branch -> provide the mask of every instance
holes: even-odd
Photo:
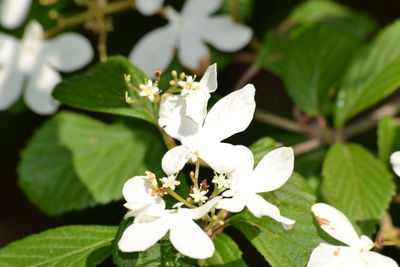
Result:
[[[298,123],[296,123],[296,122],[279,116],[259,109],[256,109],[254,116],[255,119],[284,129],[294,132],[298,133],[302,133],[302,130]]]
[[[307,153],[316,149],[322,146],[323,144],[321,140],[316,138],[312,138],[302,143],[296,144],[298,145],[293,146],[294,153],[295,155],[299,155]]]
[[[246,84],[258,73],[259,69],[255,64],[253,64],[249,66],[249,67],[243,74],[239,79],[234,88],[236,88],[233,90],[237,90],[241,88]]]

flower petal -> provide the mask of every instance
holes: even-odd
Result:
[[[192,209],[182,208],[178,210],[178,213],[183,216],[186,217],[193,219],[199,219],[201,218],[211,210],[221,199],[221,197],[214,197],[203,205],[197,208]]]
[[[279,208],[272,204],[268,202],[263,198],[260,196],[256,194],[248,194],[247,198],[246,199],[246,205],[250,212],[255,216],[259,218],[263,216],[268,216],[281,223],[286,230],[291,229],[296,221],[293,220],[280,215],[280,211]]]
[[[225,198],[219,201],[216,206],[217,209],[223,209],[232,212],[236,213],[241,211],[244,209],[245,205],[245,200],[243,195],[239,193],[238,193],[231,198]]]
[[[29,77],[25,95],[25,101],[29,108],[35,112],[39,114],[46,115],[51,114],[55,112],[59,105],[57,101],[53,99],[51,94],[54,88],[62,79],[58,72],[57,72],[43,64],[38,67],[38,69]]]
[[[133,252],[144,251],[153,245],[165,235],[169,229],[168,217],[161,217],[161,218],[148,223],[134,223],[127,227],[122,235],[121,239],[118,241],[118,245],[119,249],[123,252]]]
[[[186,107],[186,116],[189,117],[199,124],[202,124],[206,115],[207,111],[207,104],[210,97],[210,93],[204,90],[197,90],[193,92],[192,92],[186,96],[185,95]]]
[[[227,174],[232,172],[239,165],[241,160],[240,156],[243,155],[237,147],[231,144],[225,143],[207,143],[203,145],[199,148],[199,157],[216,172],[221,174],[223,173]]]
[[[142,208],[149,204],[159,206],[161,210],[165,208],[165,202],[161,197],[152,195],[152,189],[150,186],[149,181],[147,176],[136,176],[125,182],[122,190],[122,194],[129,205],[129,209],[133,210],[137,210]]]
[[[203,21],[203,23],[199,23],[196,29],[205,41],[215,47],[216,49],[227,52],[233,52],[238,50],[244,47],[251,39],[252,35],[252,31],[249,27],[236,23],[228,16],[214,16],[216,17],[209,18]]]
[[[235,148],[236,160],[235,162],[236,166],[232,173],[228,174],[228,178],[230,179],[231,183],[231,188],[238,191],[245,192],[254,192],[254,185],[248,180],[251,178],[254,166],[254,157],[252,152],[245,146],[237,145]]]
[[[390,159],[391,165],[392,163],[393,170],[396,174],[396,175],[400,177],[400,151],[396,151],[398,152],[394,152],[391,156]]]
[[[184,5],[182,11],[182,15],[188,18],[195,17],[203,17],[211,14],[217,11],[221,5],[222,1],[220,0],[187,0]]]
[[[217,66],[215,62],[214,64],[210,65],[207,69],[199,83],[200,83],[201,86],[207,88],[208,92],[211,92],[209,93],[216,91],[217,87],[218,87],[217,78]]]
[[[165,0],[136,0],[135,4],[139,12],[147,16],[155,14],[161,7],[164,1]]]
[[[129,58],[131,62],[141,69],[142,69],[145,74],[150,77],[154,77],[154,70],[158,68],[165,70],[168,66],[172,59],[174,54],[174,48],[176,44],[177,40],[177,36],[174,29],[170,24],[161,28],[156,29],[152,31],[147,34],[138,42],[130,53]]]
[[[249,84],[243,88],[234,92],[233,92],[219,100],[211,109],[208,113],[203,127],[210,142],[218,142],[227,138],[234,134],[245,130],[252,120],[255,108],[255,100],[254,102],[255,89],[253,85]]]
[[[212,256],[215,250],[214,244],[207,234],[194,222],[186,216],[173,215],[173,220],[171,223],[170,236],[170,240],[173,246],[181,253],[186,256],[193,258],[199,259],[203,259],[208,258]]]
[[[39,63],[43,61],[42,56],[44,40],[43,37],[44,33],[42,25],[35,21],[31,21],[27,26],[24,31],[23,37],[20,44],[20,52],[17,65],[20,71],[24,73],[29,75],[36,70],[37,70]]]
[[[19,72],[14,67],[2,66],[0,69],[0,110],[4,110],[9,108],[13,104],[17,101],[21,94],[24,78],[23,74]]]
[[[46,61],[56,69],[60,71],[67,72],[74,71],[86,65],[92,60],[93,56],[93,50],[91,45],[87,39],[80,34],[72,33],[65,33],[47,42],[45,48],[45,55]]]
[[[200,69],[202,65],[209,62],[209,52],[208,48],[200,37],[193,31],[189,28],[188,28],[181,31],[179,42],[178,53],[178,57],[181,63],[186,67],[194,72]]]
[[[398,267],[398,264],[391,258],[372,251],[368,251],[365,256],[367,261],[367,263],[366,267],[378,267],[376,266],[383,267]]]
[[[31,0],[3,0],[1,1],[0,10],[0,17],[1,25],[5,28],[9,29],[13,29],[21,25],[22,23],[25,19],[29,11],[30,6],[31,4]]]
[[[348,245],[352,246],[356,246],[360,243],[360,239],[353,226],[351,223],[343,213],[335,208],[327,204],[323,203],[318,203],[313,205],[311,209],[313,213],[321,228],[330,235],[336,239]]]
[[[255,187],[256,193],[263,192],[267,192],[275,190],[283,185],[291,176],[293,172],[294,164],[294,158],[293,149],[289,147],[282,147],[271,151],[264,156],[255,169],[251,178],[251,184],[256,185]]]
[[[307,267],[361,267],[366,266],[364,261],[360,258],[360,254],[356,252],[353,248],[342,246],[335,246],[322,243],[314,249],[310,257]],[[380,265],[374,265],[377,266],[382,266]]]
[[[162,168],[167,175],[174,174],[178,173],[184,167],[187,162],[191,157],[191,151],[185,146],[181,145],[173,148],[166,152],[162,159]]]
[[[170,136],[183,142],[186,137],[196,135],[199,129],[200,125],[201,124],[197,123],[190,118],[186,116],[186,102],[184,97],[177,95],[163,95],[161,99],[159,114],[159,118],[158,123]]]

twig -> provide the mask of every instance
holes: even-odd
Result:
[[[237,90],[241,88],[247,83],[258,73],[259,69],[257,65],[253,64],[249,66],[249,67],[243,74],[239,79],[234,88]]]
[[[323,144],[321,140],[317,138],[312,138],[302,143],[296,144],[298,145],[293,146],[294,154],[297,155],[305,154],[306,153],[314,150],[322,146]]]
[[[265,111],[258,109],[256,109],[254,116],[255,119],[275,126],[294,132],[298,133],[302,133],[302,130],[298,123],[296,123],[296,122]]]

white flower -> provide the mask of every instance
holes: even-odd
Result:
[[[3,27],[9,29],[13,29],[21,25],[22,23],[25,19],[28,13],[31,4],[31,0],[1,0],[0,3],[0,22]]]
[[[281,223],[285,229],[290,229],[296,221],[281,216],[278,207],[268,202],[256,193],[269,192],[275,190],[282,186],[290,177],[293,171],[294,159],[293,150],[288,147],[282,147],[274,150],[265,155],[253,171],[254,159],[252,152],[247,148],[243,146],[236,146],[237,155],[240,159],[240,164],[233,172],[228,175],[232,182],[231,189],[223,193],[223,196],[232,198],[223,198],[217,205],[217,209],[224,209],[233,212],[239,212],[246,206],[255,217],[268,216]]]
[[[200,89],[200,84],[199,82],[195,82],[193,76],[186,76],[186,81],[180,81],[179,80],[178,85],[182,87],[181,95],[184,96],[186,96],[199,89]]]
[[[58,103],[52,98],[51,94],[53,89],[62,79],[60,75],[56,70],[68,72],[78,69],[88,63],[92,58],[93,52],[89,42],[85,38],[78,34],[72,33],[66,33],[46,42],[43,38],[43,28],[36,22],[31,22],[26,29],[22,41],[20,41],[11,36],[4,34],[0,34],[0,110],[4,110],[9,107],[20,97],[25,77],[27,78],[25,96],[25,101],[28,107],[38,114],[51,114],[57,109]]]
[[[157,83],[153,84],[152,80],[148,79],[146,84],[140,84],[139,87],[141,90],[139,94],[140,96],[144,97],[148,97],[148,98],[152,103],[154,100],[154,95],[159,93],[160,91],[156,84]]]
[[[195,187],[191,190],[193,190],[193,193],[188,194],[193,198],[195,203],[201,202],[204,203],[208,198],[208,197],[204,195],[206,195],[208,191],[207,190],[201,191],[197,188]]]
[[[252,36],[252,32],[250,28],[236,23],[231,20],[229,16],[209,16],[213,13],[218,10],[221,4],[222,0],[186,0],[184,5],[180,14],[171,7],[165,7],[165,14],[170,23],[165,26],[154,30],[146,35],[138,42],[129,55],[130,60],[141,69],[150,77],[154,69],[159,68],[165,71],[174,56],[175,47],[178,49],[178,57],[181,63],[186,67],[192,70],[199,70],[203,64],[209,62],[209,51],[205,43],[206,42],[212,45],[219,50],[230,52],[237,51],[247,44]]]
[[[220,175],[215,175],[213,178],[212,183],[215,183],[217,185],[218,189],[225,188],[230,188],[231,181],[227,178],[225,174],[218,174]]]
[[[124,197],[127,202],[123,205],[130,210],[125,217],[135,217],[135,222],[145,222],[153,220],[157,218],[163,214],[165,207],[165,203],[163,199],[154,192],[150,184],[156,185],[154,174],[148,172],[148,176],[136,176],[128,180],[124,185],[122,193]]]
[[[375,252],[369,251],[374,245],[370,238],[364,235],[360,237],[358,235],[350,222],[343,213],[331,206],[323,203],[317,203],[312,206],[312,211],[321,228],[331,236],[349,246],[338,246],[322,243],[314,249],[309,260],[307,267],[341,266],[342,267],[393,267],[398,266],[396,262],[390,258],[379,254]]]
[[[165,188],[170,188],[171,190],[175,190],[175,187],[179,185],[180,185],[180,181],[177,181],[175,175],[168,175],[168,177],[165,177],[161,178],[162,186]]]
[[[208,236],[193,220],[202,218],[215,204],[220,198],[214,198],[202,206],[194,209],[180,208],[172,210],[165,210],[163,215],[156,220],[146,223],[134,223],[126,229],[118,243],[119,249],[124,252],[130,252],[145,251],[159,240],[170,230],[169,238],[172,244],[180,253],[189,257],[200,259],[204,259],[212,256],[215,249],[213,242]]]
[[[159,114],[159,125],[172,137],[179,140],[182,144],[168,151],[164,156],[162,160],[162,167],[165,173],[170,174],[174,174],[180,171],[189,159],[193,158],[195,159],[199,158],[205,162],[218,173],[229,173],[234,169],[240,159],[233,157],[234,145],[220,142],[234,134],[245,130],[252,120],[255,107],[254,94],[255,96],[255,90],[254,86],[249,84],[243,88],[229,94],[221,99],[215,104],[204,118],[202,114],[198,115],[201,117],[200,123],[193,121],[190,117],[186,116],[186,110],[187,102],[184,97],[176,95],[167,95],[162,97]]]
[[[136,6],[139,12],[147,16],[155,14],[161,7],[164,1],[165,0],[136,0]]]
[[[392,165],[393,169],[393,170],[396,174],[396,175],[400,177],[400,151],[398,151],[391,154],[390,161]]]

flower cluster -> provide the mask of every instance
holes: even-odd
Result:
[[[224,143],[223,140],[246,129],[252,120],[255,107],[255,88],[250,83],[241,89],[231,93],[218,101],[207,113],[207,104],[211,93],[217,89],[217,73],[215,64],[209,66],[203,78],[196,82],[196,77],[183,74],[172,73],[171,87],[161,96],[158,122],[167,134],[181,143],[168,151],[163,158],[161,164],[166,176],[158,180],[151,171],[145,176],[135,176],[126,182],[123,192],[126,202],[125,207],[129,209],[127,216],[135,216],[134,222],[124,232],[119,242],[119,249],[125,252],[144,251],[161,239],[169,231],[170,242],[178,251],[187,256],[200,259],[211,257],[215,249],[211,238],[224,226],[228,212],[240,212],[246,206],[255,217],[268,216],[283,224],[285,229],[290,229],[296,221],[281,215],[278,207],[268,202],[258,194],[275,190],[283,185],[292,176],[294,157],[292,149],[287,147],[278,148],[267,154],[253,170],[254,160],[252,152],[245,146]],[[190,174],[192,184],[188,195],[180,195],[177,190],[181,184],[178,175],[189,162],[194,169]],[[166,205],[162,197],[168,194],[178,201],[171,209],[166,209]],[[200,165],[209,166],[214,172],[213,177],[203,177],[200,173]],[[202,228],[193,220],[201,220]],[[147,81],[148,86],[153,84]]]

